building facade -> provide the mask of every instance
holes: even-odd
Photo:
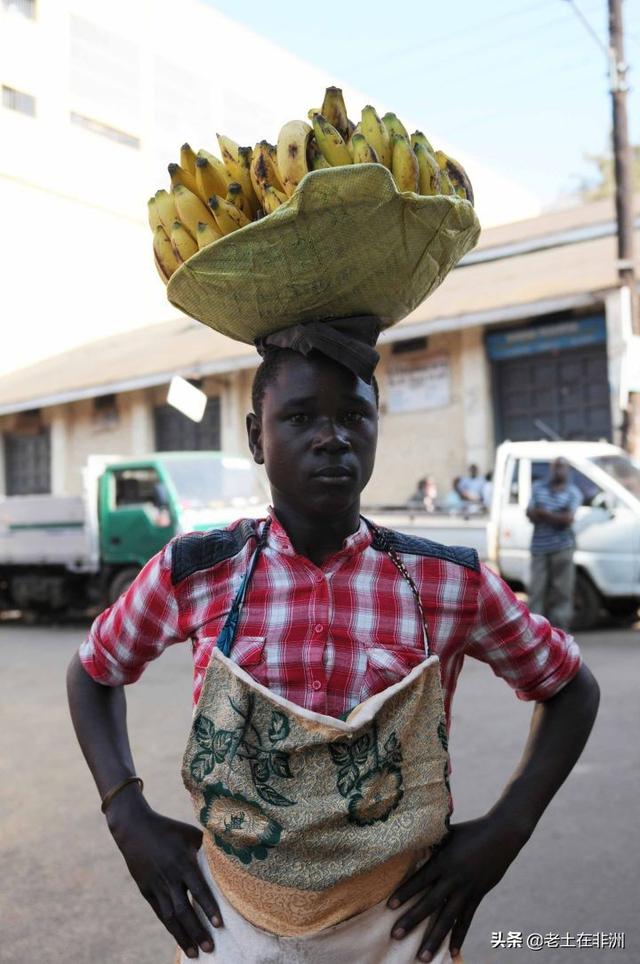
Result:
[[[492,468],[495,448],[502,441],[547,437],[623,441],[624,415],[628,400],[624,369],[631,337],[629,317],[616,282],[613,212],[610,202],[600,202],[485,231],[479,246],[411,316],[381,335],[378,375],[381,392],[380,444],[376,472],[364,495],[367,503],[401,504],[415,489],[418,478],[433,474],[441,496],[474,462],[484,474]],[[82,468],[90,454],[133,454],[165,449],[222,449],[234,454],[246,453],[245,416],[250,409],[251,380],[259,358],[250,346],[232,341],[189,319],[182,318],[94,342],[0,378],[0,430],[3,440],[0,485],[4,494],[35,492],[79,493]],[[166,404],[167,388],[174,373],[191,379],[209,398],[202,424],[195,424]]]

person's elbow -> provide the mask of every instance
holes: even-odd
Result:
[[[581,717],[590,728],[596,718],[600,701],[600,687],[595,677],[586,664],[582,663],[576,675],[552,698],[550,702],[556,701],[570,704],[575,718]]]

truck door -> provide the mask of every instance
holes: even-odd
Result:
[[[162,494],[164,487],[155,467],[142,465],[107,469],[100,481],[100,526],[101,554],[104,563],[124,565],[132,564],[140,567],[166,544],[175,532],[175,526],[169,509],[163,502]]]

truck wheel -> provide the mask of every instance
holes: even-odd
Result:
[[[118,598],[118,597],[128,589],[135,579],[139,572],[139,569],[132,567],[128,567],[116,573],[109,584],[108,595],[108,605],[112,605]]]
[[[576,581],[574,595],[574,613],[572,623],[572,629],[578,631],[592,628],[598,620],[602,606],[600,596],[587,576],[579,571],[576,575]]]

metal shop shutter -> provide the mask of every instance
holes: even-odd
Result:
[[[184,451],[193,450],[216,451],[221,449],[221,424],[220,397],[208,397],[203,419],[200,423],[194,422],[170,405],[157,406],[154,410],[155,451]]]

